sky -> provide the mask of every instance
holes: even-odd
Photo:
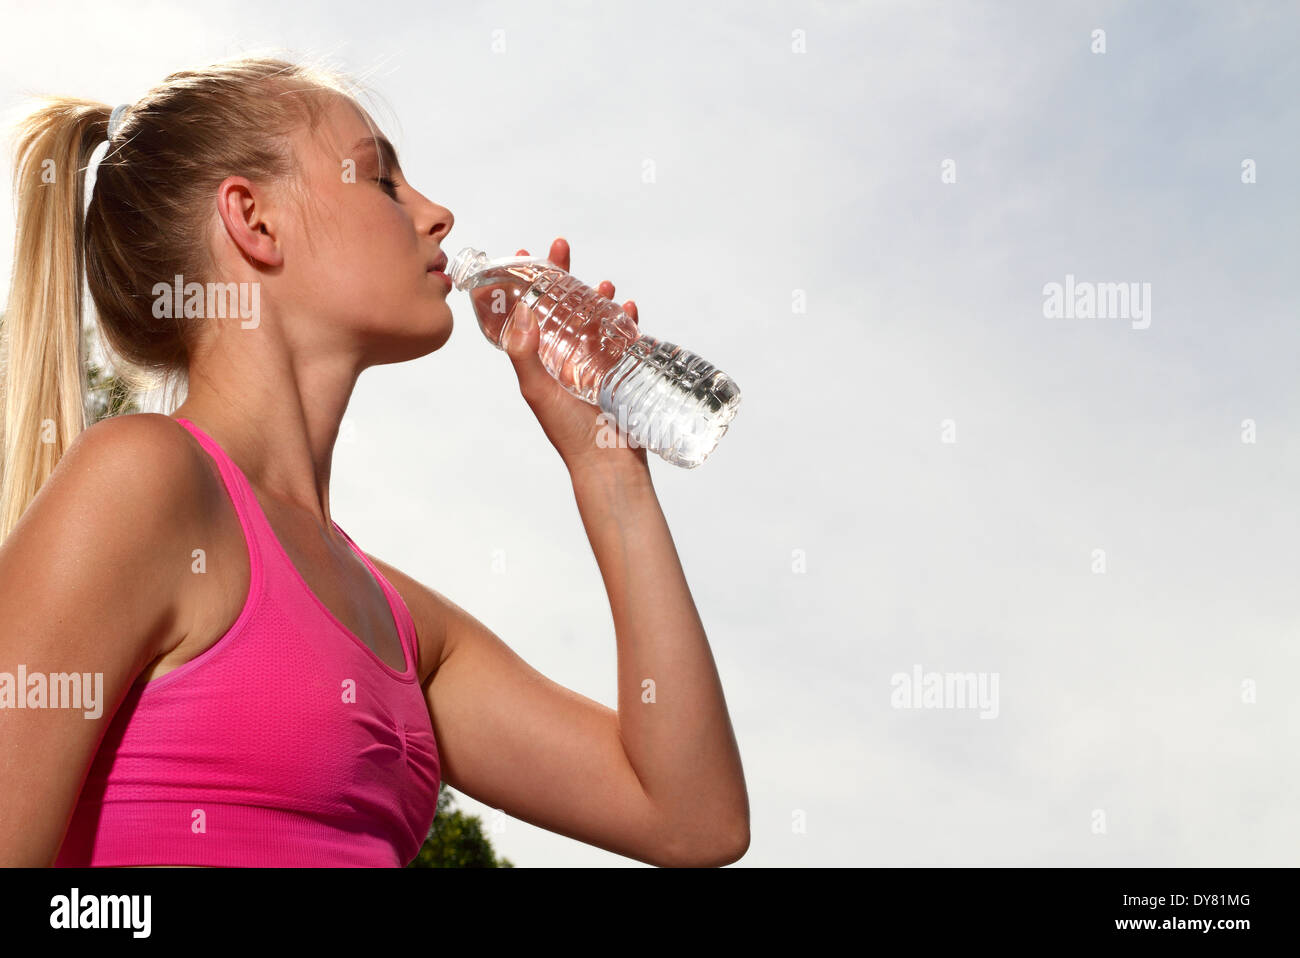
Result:
[[[334,57],[391,108],[377,114],[415,187],[456,214],[444,250],[544,251],[557,235],[571,241],[573,274],[637,301],[643,331],[692,349],[730,374],[744,396],[737,418],[705,465],[686,471],[650,456],[654,482],[719,669],[750,789],[751,848],[737,866],[1284,866],[1298,859],[1300,563],[1296,260],[1299,8],[1287,3],[655,3],[390,3],[373,10],[346,3],[67,4],[56,35],[43,9],[4,2],[0,106],[7,116],[35,91],[129,103],[174,70],[269,46]],[[465,294],[452,293],[456,329],[443,349],[411,363],[370,368],[359,380],[334,457],[332,513],[362,547],[457,601],[550,679],[616,708],[614,622],[563,465],[518,393],[512,367],[480,334]],[[640,866],[638,862],[532,826],[457,795],[515,866]],[[1051,311],[1050,287],[1133,284],[1130,309]],[[922,690],[949,674],[977,676],[996,709],[948,695],[903,697],[917,672]],[[0,231],[12,263],[12,201]]]

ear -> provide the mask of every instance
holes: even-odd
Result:
[[[275,230],[269,220],[268,194],[243,176],[229,176],[219,184],[217,192],[217,210],[228,236],[244,255],[254,262],[274,267],[282,264],[283,257]]]

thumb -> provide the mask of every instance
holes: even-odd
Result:
[[[507,353],[514,367],[519,380],[520,390],[525,396],[540,395],[542,387],[546,386],[550,376],[539,358],[540,332],[530,309],[520,304],[513,312],[505,339]]]

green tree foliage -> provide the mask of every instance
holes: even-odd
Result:
[[[138,412],[138,406],[131,398],[127,386],[118,378],[113,376],[97,365],[91,362],[88,366],[89,418],[90,424],[115,415]]]
[[[428,836],[416,858],[407,867],[437,868],[442,867],[515,867],[509,860],[497,857],[483,832],[481,819],[452,808],[452,797],[445,784],[440,784],[436,814]]]

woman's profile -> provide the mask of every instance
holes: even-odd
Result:
[[[76,98],[47,98],[15,128],[17,233],[12,287],[0,330],[0,666],[0,866],[403,866],[415,857],[433,819],[440,782],[523,821],[641,861],[670,867],[734,863],[749,846],[749,806],[740,757],[711,650],[650,478],[645,450],[599,443],[599,411],[566,392],[541,365],[535,322],[507,350],[522,395],[565,467],[612,609],[618,657],[617,711],[543,677],[468,611],[358,546],[330,512],[332,451],[359,375],[369,367],[415,360],[444,346],[453,328],[445,269],[454,216],[406,179],[395,151],[340,73],[291,59],[248,56],[174,74],[124,109]],[[167,413],[127,413],[88,423],[82,285],[89,289],[100,339],[126,382],[181,385],[185,399]],[[109,140],[89,196],[84,187],[92,153]],[[557,238],[548,257],[568,270],[570,248]]]

